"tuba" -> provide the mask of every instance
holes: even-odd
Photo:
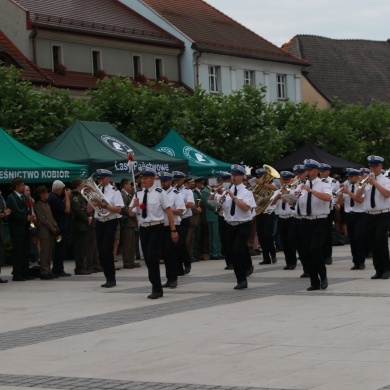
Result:
[[[99,206],[94,205],[94,202],[97,201],[104,203],[108,205],[110,204],[109,202],[96,184],[94,180],[95,174],[92,174],[88,179],[84,180],[85,187],[81,190],[81,194],[86,200],[94,209],[98,214],[98,216],[102,218],[107,217],[110,213],[109,211]]]
[[[256,204],[256,216],[262,213],[266,210],[270,203],[271,198],[274,192],[274,191],[263,185],[269,183],[275,178],[280,178],[280,174],[272,167],[269,165],[264,164],[263,167],[265,169],[266,173],[263,175],[261,184],[256,184],[252,190]]]

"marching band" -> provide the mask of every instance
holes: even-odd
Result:
[[[279,235],[285,262],[283,270],[295,270],[299,259],[303,268],[302,278],[311,278],[307,291],[328,289],[327,265],[332,264],[332,237],[334,229],[334,214],[341,208],[345,214],[346,230],[351,249],[352,270],[363,270],[369,250],[372,254],[375,273],[370,279],[390,279],[390,265],[388,241],[390,225],[390,179],[383,174],[383,157],[372,155],[367,158],[369,168],[347,169],[346,178],[342,183],[330,176],[332,166],[312,159],[306,159],[289,170],[278,172],[267,164],[255,171],[256,178],[248,180],[245,167],[237,164],[232,165],[230,172],[220,172],[217,178],[196,178],[192,183],[183,172],[157,172],[148,167],[143,167],[139,175],[138,189],[134,170],[131,179],[122,179],[120,192],[110,181],[112,172],[101,168],[87,180],[77,179],[73,186],[72,210],[79,210],[80,221],[86,224],[82,226],[84,249],[88,240],[86,231],[96,227],[96,239],[100,261],[106,280],[102,287],[110,288],[116,286],[113,246],[117,230],[121,232],[125,268],[137,268],[141,265],[135,262],[136,256],[144,257],[153,291],[147,298],[156,299],[163,296],[163,288],[177,288],[179,277],[191,272],[191,263],[200,259],[202,251],[213,260],[226,259],[226,270],[233,270],[236,278],[235,290],[248,289],[248,278],[254,270],[251,256],[257,254],[254,250],[260,246],[263,258],[260,265],[277,263],[275,234]],[[27,244],[22,244],[20,230],[26,240],[30,222],[37,219],[38,230],[50,225],[41,218],[52,213],[44,202],[47,189],[39,186],[36,194],[42,198],[34,215],[25,204],[25,199],[21,194],[23,181],[14,179],[13,192],[3,204],[1,218],[9,218],[11,237],[15,245],[13,281],[29,280],[27,265],[20,260]],[[42,279],[51,279],[50,260],[43,252],[46,235],[38,234],[42,241]],[[76,264],[75,274],[90,274],[86,261],[86,248]],[[161,259],[166,269],[166,282],[162,285],[160,274]],[[47,214],[37,210],[39,205],[46,206]],[[16,234],[15,220],[23,222]],[[205,234],[199,232],[205,228],[211,230]],[[206,216],[205,223],[201,223],[201,215]],[[53,230],[57,223],[52,220]]]

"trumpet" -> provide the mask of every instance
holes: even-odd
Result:
[[[299,178],[295,178],[292,182],[288,184],[284,184],[282,187],[282,192],[284,191],[288,191],[295,190],[299,185],[303,183]]]
[[[367,184],[368,184],[367,181],[371,176],[372,178],[372,173],[370,173],[367,177],[362,180],[361,179],[358,183],[358,187],[359,189],[363,187]]]
[[[93,204],[97,201],[109,205],[109,202],[96,184],[94,180],[95,174],[92,174],[89,178],[84,181],[85,187],[81,190],[81,194],[86,200],[94,209],[97,213],[100,218],[103,218],[109,216],[110,212],[102,207]]]
[[[344,188],[344,186],[341,186],[340,189],[335,192],[332,193],[333,198],[337,198],[340,193],[341,193]]]

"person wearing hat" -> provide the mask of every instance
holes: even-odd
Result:
[[[325,263],[328,265],[332,264],[332,253],[333,231],[333,225],[335,217],[335,211],[334,207],[336,202],[337,202],[337,198],[332,198],[332,201],[330,203],[330,212],[328,216],[327,223],[328,221],[327,227],[327,231],[325,244],[324,251]],[[322,163],[321,162],[319,170],[319,176],[323,181],[327,181],[331,186],[333,194],[338,193],[340,187],[340,183],[336,179],[329,177],[331,168],[330,164]]]
[[[316,160],[310,159],[306,159],[304,162],[307,179],[300,189],[301,193],[296,206],[297,214],[302,217],[300,224],[300,246],[302,259],[302,263],[306,265],[309,273],[311,285],[306,289],[310,291],[328,288],[328,283],[326,266],[324,260],[324,252],[325,238],[327,226],[327,218],[330,211],[329,204],[332,198],[332,189],[329,182],[321,180],[318,176],[320,165]]]
[[[74,271],[75,275],[88,275],[92,273],[86,269],[86,254],[88,242],[88,233],[89,227],[92,221],[92,217],[87,209],[87,202],[80,192],[85,186],[83,181],[80,177],[76,177],[71,181],[70,186],[72,190],[71,201],[71,213],[72,217],[71,224],[71,229],[73,241],[75,263],[75,267]]]
[[[295,231],[294,216],[294,212],[289,203],[289,200],[284,198],[283,196],[291,193],[294,189],[288,187],[295,175],[289,171],[280,171],[280,178],[282,187],[275,191],[271,205],[275,205],[275,214],[279,217],[278,225],[285,257],[286,265],[283,269],[286,270],[295,270],[297,262],[296,249]]]
[[[236,277],[237,283],[234,289],[243,289],[247,288],[247,277],[253,272],[253,268],[249,250],[248,241],[250,230],[250,222],[253,217],[252,210],[256,208],[256,204],[252,192],[245,188],[242,183],[245,173],[245,168],[239,165],[235,164],[231,166],[231,171],[233,186],[225,191],[225,198],[222,203],[222,207],[225,216],[226,256],[230,257],[229,261],[233,266],[234,272]]]
[[[129,178],[123,178],[121,181],[121,194],[124,204],[121,213],[122,217],[120,223],[120,239],[122,247],[123,267],[125,269],[132,269],[141,267],[140,263],[135,261],[137,250],[137,241],[135,231],[136,226],[137,228],[137,222],[136,217],[129,215],[129,206],[134,196],[134,189],[133,184]]]
[[[181,219],[182,219],[179,230],[179,241],[178,245],[179,255],[179,259],[184,265],[184,274],[188,274],[191,270],[191,256],[188,251],[186,243],[190,224],[190,217],[192,216],[192,212],[191,208],[195,206],[195,202],[193,192],[187,187],[183,185],[185,180],[186,176],[183,172],[177,171],[172,171],[173,178],[175,185],[175,189],[177,189],[181,194],[183,196],[186,208],[186,212],[182,215]]]
[[[261,265],[275,263],[277,262],[276,255],[276,250],[274,242],[274,235],[275,221],[276,217],[274,212],[268,212],[269,206],[262,212],[256,216],[256,229],[258,237],[258,240],[262,249],[263,260],[259,264]],[[272,182],[266,183],[263,182],[263,177],[266,172],[264,168],[258,168],[255,172],[257,177],[257,181],[258,185],[266,187],[269,191],[272,197],[273,193],[276,189],[276,186]],[[261,196],[259,201],[263,203],[263,199]],[[255,201],[258,203],[258,200]],[[256,193],[255,198],[256,200]]]
[[[3,237],[3,233],[4,219],[8,217],[11,212],[11,210],[6,206],[6,202],[2,195],[2,192],[0,188],[0,261],[3,257],[4,250],[3,245],[4,244]],[[0,283],[7,283],[8,281],[9,280],[4,280],[0,278]],[[0,262],[0,274],[1,272],[1,260]]]
[[[52,184],[52,189],[49,193],[48,202],[51,208],[52,214],[56,222],[59,229],[59,233],[62,237],[62,240],[54,242],[54,249],[53,258],[52,273],[61,277],[71,277],[70,273],[65,272],[64,267],[64,262],[66,255],[66,250],[70,225],[70,213],[71,209],[70,202],[71,190],[65,187],[65,184],[59,180],[55,180]]]
[[[376,273],[370,279],[389,279],[390,275],[390,264],[388,242],[388,234],[390,226],[390,179],[383,175],[381,171],[383,167],[384,158],[380,156],[372,155],[367,158],[370,170],[370,174],[366,180],[365,185],[363,185],[357,191],[357,196],[364,194],[364,205],[366,212],[366,229],[368,241],[372,252],[373,262]]]
[[[109,288],[116,286],[116,275],[114,257],[114,243],[116,234],[121,216],[121,210],[125,206],[119,190],[110,183],[112,172],[105,169],[98,169],[96,172],[99,182],[99,189],[105,199],[94,199],[93,204],[95,208],[94,217],[96,220],[96,237],[99,255],[106,281],[100,287]],[[99,208],[104,210],[101,213]]]
[[[360,170],[354,169],[349,169],[347,172],[348,179],[341,188],[341,191],[338,196],[338,204],[343,205],[346,214],[347,232],[351,249],[353,265],[352,270],[363,270],[365,267],[365,216],[364,199],[362,195],[358,196],[356,195],[359,185],[359,179],[361,174]]]
[[[177,281],[179,272],[179,267],[182,267],[182,264],[179,264],[178,253],[177,248],[171,237],[171,229],[168,218],[168,214],[164,213],[164,228],[162,250],[163,255],[167,281],[162,287],[167,288],[167,287],[176,288],[178,283]],[[173,175],[168,172],[159,172],[158,177],[160,180],[162,188],[165,192],[172,211],[174,222],[177,229],[181,222],[181,217],[186,210],[183,198],[179,191],[173,188],[172,185]]]
[[[52,214],[50,206],[48,203],[49,191],[47,187],[43,185],[41,185],[36,188],[35,193],[36,200],[35,207],[35,213],[37,218],[38,236],[40,244],[40,279],[45,280],[51,280],[59,276],[53,274],[51,270],[51,265],[53,242],[53,238],[58,234],[59,230],[56,222]]]
[[[159,261],[164,235],[164,214],[167,214],[170,231],[170,238],[174,243],[178,243],[178,233],[171,207],[165,191],[161,188],[156,186],[155,181],[157,174],[154,169],[147,167],[142,167],[141,174],[141,187],[137,192],[136,196],[132,200],[129,210],[130,215],[137,216],[140,229],[140,235],[141,245],[148,271],[149,279],[152,285],[152,293],[147,297],[150,299],[157,299],[163,296],[162,286],[161,282]]]

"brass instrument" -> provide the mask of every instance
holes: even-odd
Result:
[[[368,184],[367,181],[372,175],[371,172],[367,177],[362,180],[358,181],[358,187],[359,189],[363,187],[367,184]]]
[[[271,198],[275,190],[271,190],[264,185],[269,183],[275,178],[280,178],[280,174],[272,167],[269,165],[264,164],[263,167],[266,172],[262,178],[262,183],[255,185],[252,190],[256,204],[256,216],[262,213],[266,210],[270,203]]]
[[[290,192],[288,191],[295,190],[300,184],[304,184],[303,183],[297,176],[292,182],[288,184],[284,184],[282,187],[282,193],[283,191],[287,191]]]
[[[341,186],[340,189],[335,192],[332,193],[333,198],[337,198],[340,193],[341,193],[344,188],[344,186]]]
[[[81,194],[86,200],[94,209],[97,213],[99,217],[103,218],[109,216],[110,212],[102,207],[96,205],[93,203],[97,201],[109,205],[109,202],[96,184],[94,180],[95,174],[92,174],[88,179],[84,180],[85,187],[81,190]]]

